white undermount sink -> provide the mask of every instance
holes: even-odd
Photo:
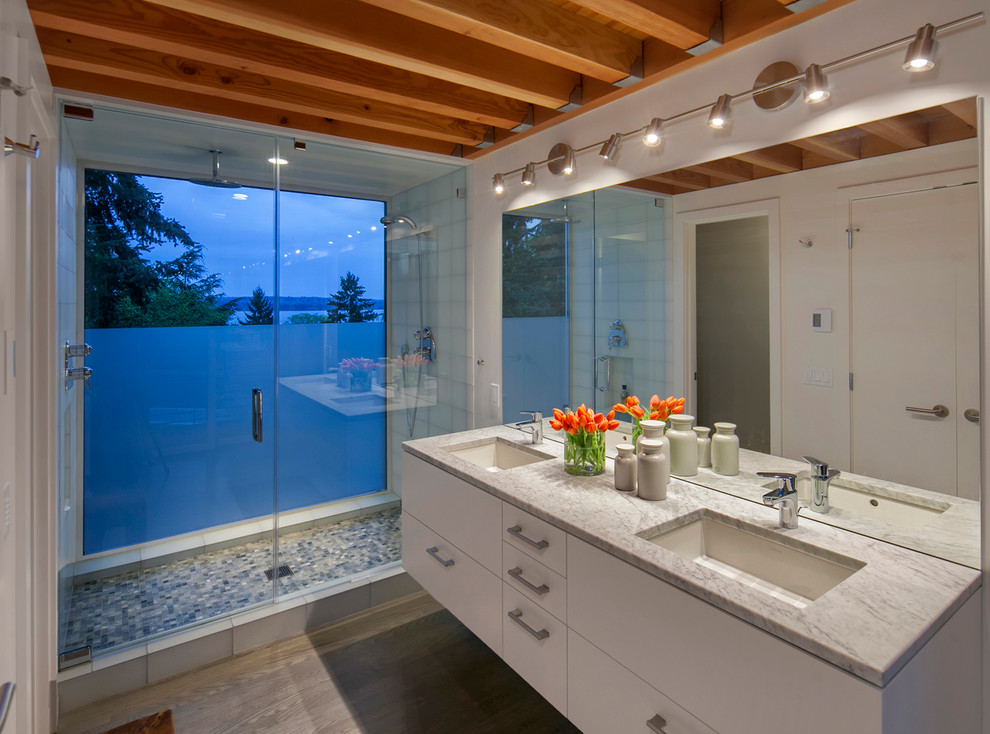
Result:
[[[908,496],[896,497],[872,491],[866,486],[844,480],[841,475],[831,481],[828,492],[829,508],[846,511],[867,518],[907,528],[918,528],[924,526],[939,516],[950,507],[949,503],[933,500],[924,504]],[[811,498],[811,480],[806,472],[798,475],[796,485],[798,495],[802,500],[801,504],[807,504],[807,498]],[[812,519],[822,519],[823,515],[817,515],[809,510],[801,510],[801,514]],[[776,480],[763,486],[768,489],[777,488]]]
[[[864,566],[863,562],[789,538],[785,544],[770,531],[705,510],[692,514],[685,523],[682,518],[673,528],[657,530],[641,537],[682,557],[798,607],[805,607]]]
[[[442,447],[446,451],[488,471],[495,472],[519,467],[556,458],[535,449],[512,442],[500,437]]]

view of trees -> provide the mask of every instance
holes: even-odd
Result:
[[[274,318],[274,310],[270,300],[266,295],[260,284],[254,290],[247,304],[248,308],[244,318],[237,320],[242,325],[269,325],[273,324]]]
[[[203,262],[203,247],[191,238],[181,223],[162,214],[163,197],[148,190],[135,175],[88,169],[85,173],[85,250],[85,327],[92,328],[217,325],[228,324],[234,305],[221,303],[222,280],[218,274],[207,274]],[[179,251],[172,260],[155,261],[147,256],[156,248],[169,243]]]
[[[503,221],[503,318],[558,316],[566,315],[566,267],[565,224],[544,219],[520,216],[504,216]]]
[[[331,323],[356,323],[374,321],[378,318],[374,310],[374,300],[362,298],[366,289],[359,284],[358,277],[349,271],[340,278],[340,289],[328,299],[327,321]]]

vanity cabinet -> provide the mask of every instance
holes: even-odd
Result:
[[[628,732],[680,734],[763,734],[795,730],[808,734],[928,734],[934,731],[974,734],[980,731],[981,667],[979,639],[981,602],[975,593],[885,686],[881,688],[747,622],[418,458],[403,454],[403,564],[408,572],[585,734]]]

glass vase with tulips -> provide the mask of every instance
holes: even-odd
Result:
[[[630,395],[626,398],[625,403],[618,403],[613,406],[612,413],[626,413],[630,416],[633,425],[632,436],[632,445],[638,445],[638,440],[642,433],[641,420],[647,419],[667,422],[671,415],[680,414],[684,412],[685,399],[671,396],[661,400],[655,393],[651,398],[648,405],[644,407],[637,396]]]
[[[555,431],[565,431],[565,472],[578,476],[594,476],[603,474],[605,469],[605,432],[618,428],[620,422],[615,419],[615,411],[611,411],[607,414],[595,413],[583,404],[574,412],[554,409],[550,425]]]

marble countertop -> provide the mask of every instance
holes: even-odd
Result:
[[[885,686],[981,584],[980,571],[817,522],[801,520],[796,530],[778,528],[776,510],[672,477],[666,501],[650,502],[613,490],[612,460],[608,460],[605,474],[597,477],[572,477],[563,471],[563,445],[551,440],[532,448],[528,435],[503,425],[411,441],[402,444],[407,452],[513,504],[699,598],[876,685]],[[658,546],[641,536],[705,509],[758,527],[761,534],[779,538],[786,544],[802,543],[823,549],[823,557],[838,553],[866,564],[854,574],[803,608],[752,588]],[[535,449],[554,459],[498,472],[489,472],[443,449],[495,437]]]

